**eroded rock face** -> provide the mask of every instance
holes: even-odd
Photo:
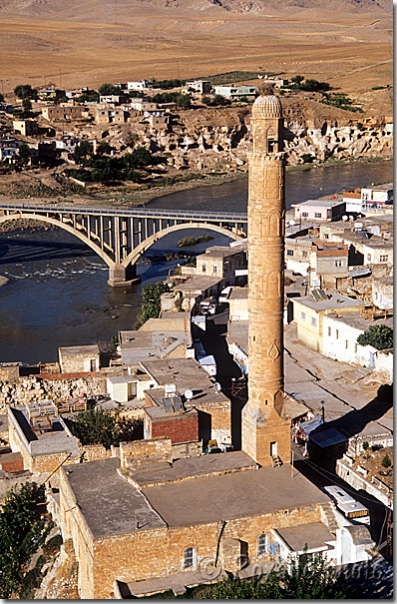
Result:
[[[250,108],[215,114],[204,111],[196,114],[192,120],[190,111],[171,118],[167,130],[157,130],[144,123],[137,124],[136,128],[144,145],[166,155],[166,165],[175,169],[188,169],[207,172],[221,169],[227,172],[247,170],[248,153],[251,148],[250,117]],[[334,119],[330,121],[304,118],[294,119],[287,115],[285,119],[284,142],[287,164],[292,166],[304,163],[321,163],[331,158],[336,160],[380,157],[385,159],[392,156],[393,140],[393,126],[391,118],[376,119],[366,118],[351,120],[346,119],[341,123]]]

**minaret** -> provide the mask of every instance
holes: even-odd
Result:
[[[290,462],[290,422],[283,417],[284,383],[283,352],[284,264],[284,227],[285,209],[284,190],[285,172],[283,146],[283,120],[280,100],[273,94],[265,93],[257,98],[252,107],[251,127],[253,146],[249,162],[248,239],[248,287],[249,337],[248,349],[249,367],[249,398],[242,415],[242,449],[262,466],[272,465],[272,455],[278,456],[283,462]]]

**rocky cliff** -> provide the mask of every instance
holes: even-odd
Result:
[[[245,108],[211,109],[181,112],[171,118],[168,127],[161,128],[151,127],[149,123],[137,122],[133,127],[139,134],[142,143],[154,152],[158,152],[165,157],[169,167],[207,172],[245,170],[251,145],[250,124],[250,107]],[[364,117],[360,114],[337,111],[327,107],[330,111],[319,110],[319,103],[313,102],[310,111],[301,112],[289,104],[284,107],[285,123],[285,148],[288,165],[293,166],[304,163],[321,163],[329,159],[391,158],[393,147],[393,127],[392,118]]]

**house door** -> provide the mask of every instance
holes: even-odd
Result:
[[[374,368],[375,364],[375,356],[373,352],[371,352],[369,353],[370,357],[369,362],[371,368]]]
[[[277,456],[277,442],[271,442],[270,445],[270,455],[273,456]]]

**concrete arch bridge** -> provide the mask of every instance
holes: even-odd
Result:
[[[29,204],[0,204],[0,224],[8,221],[25,219],[34,220],[57,226],[74,235],[95,251],[109,267],[109,277],[108,284],[113,287],[125,287],[136,280],[136,262],[150,246],[170,233],[188,228],[212,230],[236,240],[247,236],[247,215],[236,213],[155,209],[139,208],[128,210],[114,208],[110,209],[95,209],[80,207],[57,207],[46,205],[41,206]]]

